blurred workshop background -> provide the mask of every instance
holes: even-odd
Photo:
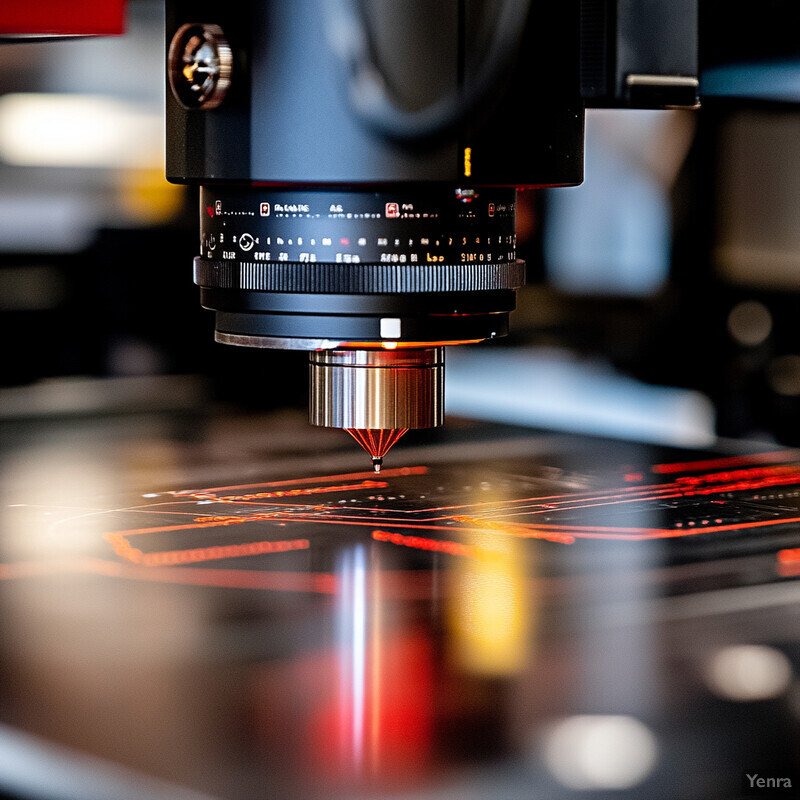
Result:
[[[800,11],[785,2],[773,13],[746,25],[735,15],[704,38],[703,112],[591,110],[587,120],[586,182],[579,188],[520,193],[519,254],[528,261],[529,285],[520,293],[508,340],[448,351],[447,410],[452,415],[681,444],[705,444],[716,435],[800,442],[800,342],[795,325],[800,297],[800,46],[794,36]],[[300,353],[252,350],[214,344],[212,314],[200,309],[191,264],[198,247],[196,190],[165,182],[163,128],[163,7],[159,0],[132,0],[124,36],[6,43],[0,49],[0,327],[4,356],[0,380],[0,416],[7,420],[42,414],[88,414],[135,408],[195,408],[220,403],[256,410],[306,405],[306,358]]]

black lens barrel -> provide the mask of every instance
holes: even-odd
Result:
[[[343,343],[377,343],[388,340],[425,343],[473,341],[505,335],[516,289],[524,283],[524,264],[516,259],[514,225],[515,193],[513,189],[460,190],[443,187],[381,191],[277,190],[237,186],[201,188],[201,255],[195,261],[195,283],[201,287],[201,303],[217,312],[217,331],[219,339],[252,345],[275,346],[314,349],[322,339]]]

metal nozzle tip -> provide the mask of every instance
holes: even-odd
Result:
[[[360,444],[371,458],[375,474],[380,473],[383,463],[383,458],[389,450],[405,433],[407,429],[392,430],[346,429],[349,434]]]

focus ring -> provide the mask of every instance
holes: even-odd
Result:
[[[525,261],[517,260],[509,263],[443,264],[347,264],[284,262],[244,262],[221,260],[209,260],[198,257],[194,262],[195,283],[200,287],[285,293],[387,294],[404,293],[443,293],[518,289],[525,284]]]

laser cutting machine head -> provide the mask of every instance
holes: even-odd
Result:
[[[167,174],[171,180],[200,186],[201,247],[194,268],[202,304],[216,312],[216,340],[235,345],[303,350],[310,354],[310,419],[313,424],[348,429],[373,457],[375,467],[404,430],[443,424],[444,347],[504,336],[526,268],[516,255],[515,222],[516,189],[574,185],[582,182],[584,105],[694,105],[697,97],[695,3],[625,3],[623,16],[612,2],[504,0],[300,0],[290,3],[261,0],[222,4],[196,0],[168,0]]]

